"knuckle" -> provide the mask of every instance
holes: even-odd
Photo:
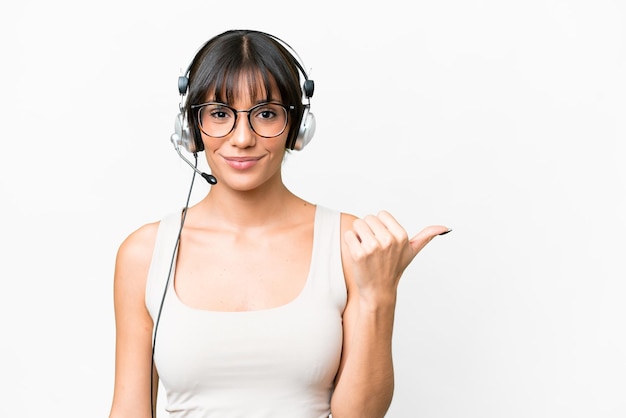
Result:
[[[375,216],[371,214],[367,214],[363,219],[365,222],[370,223],[376,219],[376,216]]]

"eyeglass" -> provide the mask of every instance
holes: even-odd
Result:
[[[295,106],[286,106],[282,104],[274,102],[265,102],[256,105],[247,110],[237,110],[223,103],[211,102],[192,106],[191,109],[198,109],[198,119],[200,130],[210,137],[221,138],[231,133],[236,125],[238,113],[247,113],[249,125],[253,132],[262,137],[269,138],[281,135],[284,131],[288,122],[288,111],[293,110]]]

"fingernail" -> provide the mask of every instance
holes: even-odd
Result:
[[[442,236],[446,234],[447,234],[452,231],[452,229],[448,229],[448,230],[443,232],[437,235]]]

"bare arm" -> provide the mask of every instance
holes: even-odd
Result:
[[[388,212],[382,212],[377,215],[358,219],[349,215],[342,215],[342,229],[344,240],[342,247],[342,256],[348,289],[348,302],[343,316],[344,328],[344,343],[341,363],[331,403],[331,410],[334,418],[379,418],[385,415],[392,400],[394,388],[394,376],[392,354],[392,339],[397,287],[403,272],[411,261],[433,237],[450,230],[443,226],[429,226],[409,240],[407,233]]]
[[[114,282],[114,301],[116,329],[115,382],[110,418],[151,418],[150,400],[150,382],[152,320],[145,306],[145,295],[146,281],[158,224],[149,224],[131,234],[121,245],[117,255]],[[156,401],[156,376],[155,378],[154,399]]]

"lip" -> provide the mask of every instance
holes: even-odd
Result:
[[[224,161],[232,168],[239,170],[245,170],[250,168],[256,165],[263,157],[229,157],[223,156]]]

